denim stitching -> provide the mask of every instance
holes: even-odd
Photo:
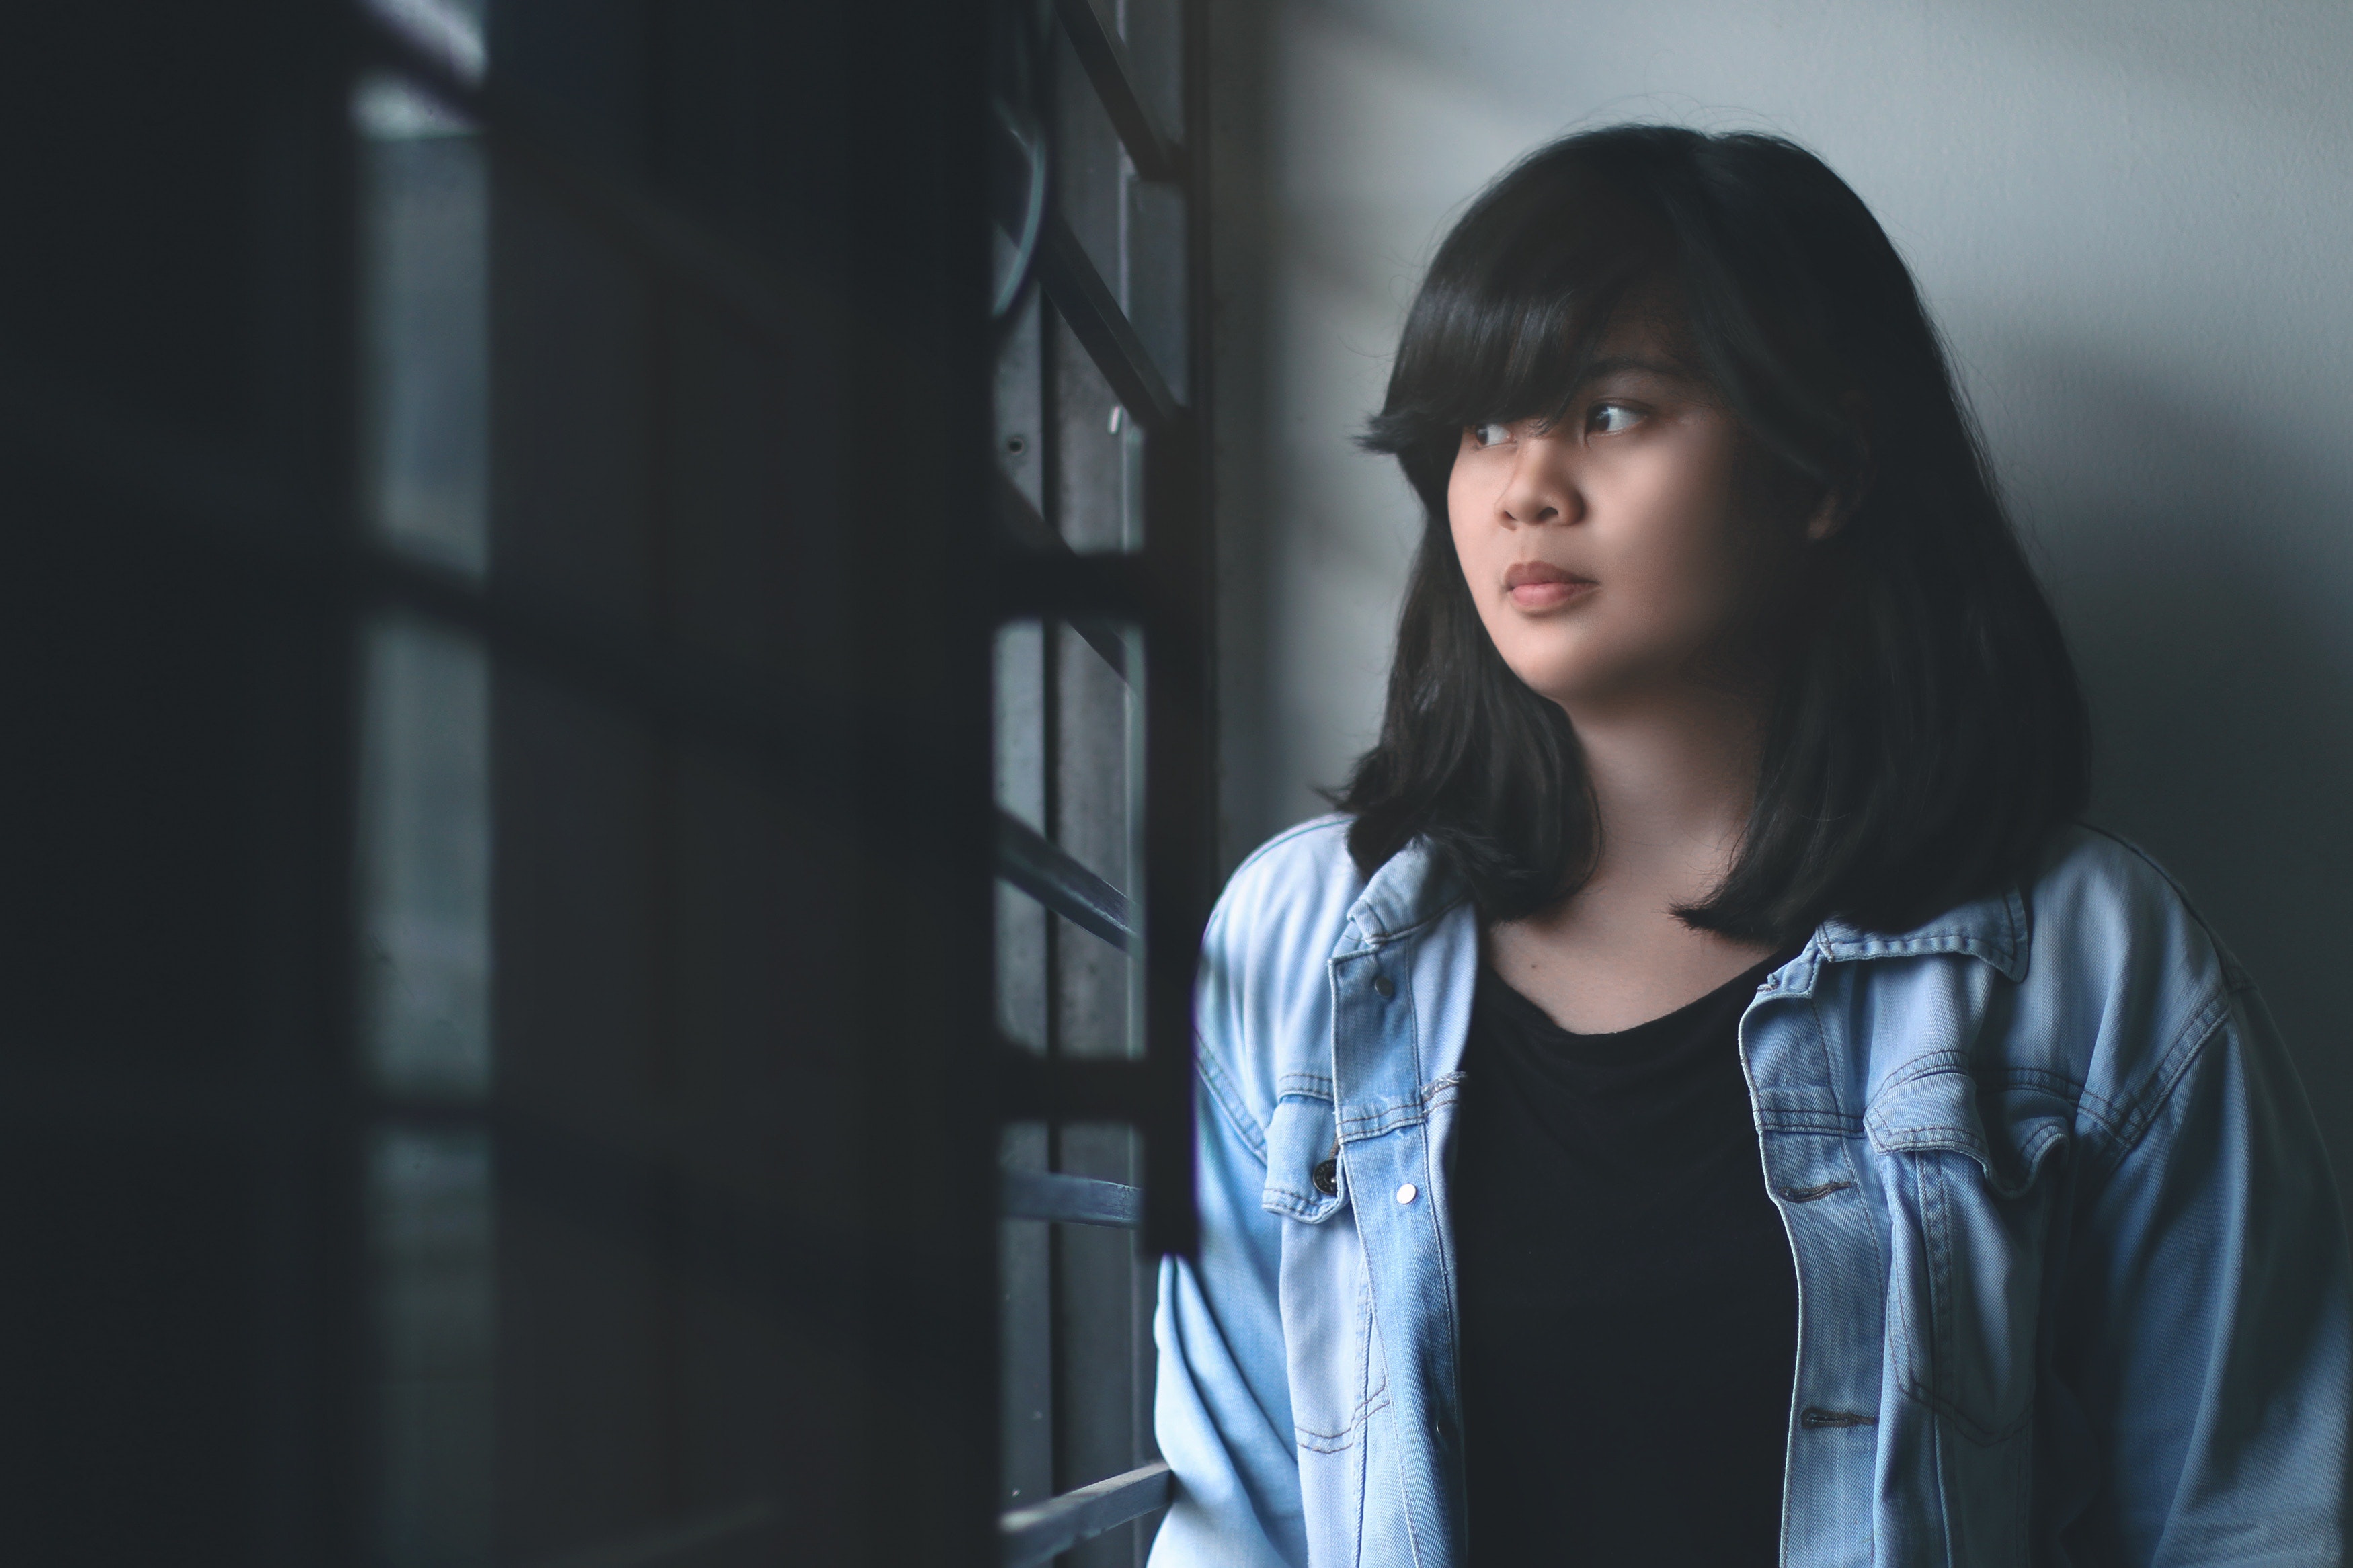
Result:
[[[1345,1141],[1357,1141],[1415,1126],[1426,1121],[1430,1107],[1419,1089],[1413,1097],[1396,1100],[1377,1101],[1338,1116],[1335,1125]]]
[[[1365,946],[1359,951],[1371,952],[1419,936],[1467,902],[1464,895],[1457,894],[1450,897],[1438,907],[1394,931],[1377,926],[1367,932],[1358,924]],[[1352,905],[1347,919],[1356,924],[1356,906]]]
[[[1357,1568],[1362,1568],[1366,1540],[1365,1513],[1369,1488],[1368,1459],[1370,1444],[1368,1432],[1365,1441],[1356,1445],[1356,1511],[1353,1556]]]
[[[1929,1387],[1932,1396],[1940,1400],[1946,1394],[1948,1373],[1947,1350],[1955,1341],[1951,1278],[1952,1238],[1949,1206],[1941,1159],[1917,1162],[1916,1175],[1924,1238],[1927,1250]]]
[[[1352,1446],[1373,1415],[1389,1407],[1391,1402],[1387,1396],[1385,1392],[1379,1396],[1363,1403],[1351,1412],[1343,1429],[1336,1433],[1322,1433],[1302,1426],[1295,1426],[1298,1446],[1318,1453],[1338,1453]]]
[[[1229,1124],[1250,1149],[1262,1167],[1266,1162],[1265,1130],[1239,1100],[1239,1090],[1230,1084],[1227,1073],[1204,1038],[1195,1035],[1197,1076],[1201,1079]]]
[[[2108,1166],[2111,1171],[2123,1161],[2158,1122],[2179,1087],[2230,1020],[2229,994],[2218,992],[2184,1026],[2127,1116]]]
[[[1883,1080],[1873,1099],[1874,1102],[1883,1100],[1894,1091],[1926,1078],[1941,1073],[1957,1073],[1962,1076],[1972,1076],[1969,1072],[1972,1058],[1966,1051],[1940,1050],[1921,1054],[1907,1060],[1904,1067]]]
[[[1820,1081],[1829,1086],[1833,1109],[1841,1119],[1859,1122],[1859,1118],[1843,1104],[1839,1096],[1839,1084],[1842,1076],[1831,1060],[1829,1047],[1829,1034],[1821,1017],[1819,990],[1809,990],[1800,1020],[1811,1026],[1813,1052],[1820,1065]]]
[[[1991,1425],[1962,1408],[1957,1389],[1950,1386],[1949,1348],[1958,1336],[1950,1321],[1953,1291],[1948,1264],[1952,1254],[1950,1216],[1943,1162],[1916,1162],[1924,1239],[1927,1242],[1932,1338],[1928,1342],[1931,1378],[1924,1386],[1915,1363],[1905,1366],[1900,1383],[1905,1395],[1949,1421],[1957,1429],[1980,1447],[1991,1447],[2015,1435],[2032,1420],[2036,1405],[2031,1394],[2018,1414],[2003,1424]],[[1916,1356],[1919,1342],[1916,1332],[1908,1342],[1909,1353]],[[2031,1187],[2040,1163],[2029,1172],[2027,1186]],[[1934,1201],[1928,1192],[1933,1182]]]
[[[1757,1122],[1760,1131],[1807,1133],[1824,1133],[1849,1140],[1863,1131],[1863,1119],[1839,1112],[1781,1108],[1759,1112]]]

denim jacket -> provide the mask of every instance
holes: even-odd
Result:
[[[2252,984],[2159,870],[2133,848],[2091,830],[2069,829],[2033,882],[1894,936],[1829,922],[1759,986],[1738,1027],[1766,1185],[1787,1226],[1799,1285],[1799,1332],[1788,1427],[1780,1562],[1797,1568],[1855,1564],[2334,1564],[2339,1562],[2348,1405],[2348,1267],[2336,1192],[2307,1104]],[[1475,916],[1411,847],[1365,881],[1345,853],[1344,819],[1324,818],[1278,837],[1237,871],[1209,924],[1198,994],[1198,1255],[1160,1273],[1156,1432],[1177,1489],[1151,1555],[1155,1568],[1357,1564],[1459,1568],[1477,1552],[1466,1536],[1448,1151],[1480,951]],[[1562,1421],[1608,1422],[1608,1410],[1561,1410]]]

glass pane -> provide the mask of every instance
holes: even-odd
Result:
[[[994,400],[997,458],[1002,473],[1029,508],[1042,519],[1049,513],[1045,458],[1041,346],[1046,311],[1039,290],[1032,289],[1008,327],[998,355]]]
[[[1124,273],[1118,287],[1124,307],[1149,354],[1180,402],[1189,397],[1187,297],[1186,199],[1178,186],[1139,181],[1129,175],[1123,251]]]
[[[1000,629],[995,656],[997,801],[1001,810],[1045,837],[1124,898],[1134,919],[1141,912],[1141,705],[1133,683],[1141,678],[1141,648],[1131,629],[1113,624],[1014,623]],[[1029,891],[1000,882],[997,900],[997,1010],[1000,1026],[1012,1039],[1050,1054],[1127,1056],[1138,1050],[1141,968],[1123,948],[1046,909]]]
[[[1056,1489],[1065,1491],[1124,1472],[1156,1456],[1150,1431],[1154,1363],[1149,1325],[1156,1276],[1151,1260],[1142,1256],[1133,1230],[1082,1225],[1052,1226],[1055,1357],[1052,1413]],[[1054,1169],[1133,1185],[1142,1182],[1141,1139],[1126,1125],[1078,1122],[1056,1128],[1051,1141]],[[1060,1561],[1075,1568],[1132,1568],[1157,1523],[1149,1518],[1084,1543]]]
[[[1185,324],[1185,203],[1178,186],[1139,181],[1125,149],[1066,36],[1058,29],[1054,60],[1057,114],[1053,145],[1056,212],[1076,236],[1090,262],[1136,330],[1151,359],[1179,401],[1187,396],[1188,369]]]
[[[1053,449],[1050,521],[1067,544],[1082,552],[1121,552],[1139,550],[1143,544],[1142,489],[1145,431],[1122,405],[1082,343],[1055,313],[1048,311],[1043,337],[1053,383]]]
[[[1126,153],[1115,130],[1065,29],[1057,26],[1052,31],[1050,64],[1054,108],[1052,165],[1054,210],[1073,233],[1102,279],[1116,292],[1120,286]]]
[[[1141,837],[1143,774],[1141,682],[1144,663],[1140,643],[1124,630],[1092,627],[1098,638],[1119,636],[1126,676],[1114,671],[1097,647],[1072,627],[1057,625],[1053,638],[1054,789],[1053,837],[1060,846],[1126,895],[1140,917],[1143,900]],[[1074,1056],[1132,1056],[1141,1053],[1141,963],[1056,916],[1057,1050]]]
[[[1051,1226],[1031,1219],[1000,1221],[998,1268],[1000,1360],[1000,1508],[1032,1506],[1053,1494],[1055,1479]],[[1039,1121],[1010,1124],[1001,1131],[1000,1165],[1008,1170],[1048,1170],[1048,1129]]]
[[[491,1085],[488,658],[477,644],[434,626],[391,618],[370,628],[366,648],[361,805],[362,1043],[375,1082],[386,1096],[468,1103],[487,1100]],[[394,1564],[487,1563],[491,1558],[491,1468],[494,1317],[493,1195],[488,1132],[482,1129],[391,1129],[377,1132],[368,1189],[378,1353],[382,1562]]]
[[[1047,832],[1046,712],[1047,677],[1044,628],[1036,621],[1009,624],[997,632],[995,671],[995,741],[997,805],[1039,833]],[[997,887],[997,1019],[1007,1038],[1042,1051],[1049,1038],[1047,951],[1049,917],[1041,905],[1028,894],[1001,881]]]
[[[1182,100],[1183,0],[1116,0],[1117,23],[1135,72],[1139,92],[1163,134],[1181,142],[1186,134]]]
[[[394,616],[370,628],[364,658],[366,686],[362,766],[364,1041],[376,1084],[388,1094],[479,1100],[491,1087],[491,864],[488,659],[478,643],[429,623]]]
[[[475,640],[412,616],[386,616],[364,628],[359,819],[360,1042],[374,1085],[391,1101],[428,1101],[447,1110],[488,1101],[492,1084],[490,662]],[[488,574],[487,174],[477,129],[427,95],[391,76],[369,76],[353,88],[358,184],[361,516],[383,543],[476,580]],[[496,1269],[492,1150],[487,1126],[402,1124],[396,1111],[372,1134],[365,1178],[378,1388],[375,1560],[389,1565],[489,1564],[493,1559]],[[375,9],[466,78],[481,74],[480,0],[372,0]]]
[[[477,577],[487,566],[487,181],[482,146],[472,126],[417,89],[387,76],[364,79],[354,92],[353,115],[360,136],[362,307],[361,327],[363,510],[386,543]]]
[[[491,1154],[488,1134],[480,1129],[386,1129],[375,1134],[367,1175],[381,1384],[379,1394],[382,1490],[379,1562],[395,1564],[487,1564],[492,1560],[492,1359],[495,1314]]]

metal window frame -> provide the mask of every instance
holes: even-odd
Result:
[[[1144,425],[1147,445],[1144,549],[1134,556],[1082,556],[1060,542],[1008,483],[995,502],[1006,531],[1027,544],[1002,556],[996,595],[999,620],[1048,616],[1080,624],[1124,620],[1139,627],[1146,655],[1144,951],[1146,968],[1145,1053],[1140,1061],[1088,1063],[1106,1078],[1137,1078],[1136,1121],[1147,1136],[1146,1245],[1158,1253],[1190,1253],[1194,1237],[1190,1114],[1191,984],[1200,935],[1208,919],[1215,850],[1209,626],[1213,587],[1200,400],[1178,402],[1077,238],[1050,209],[1040,246],[1039,278],[1055,306],[1116,394]],[[1113,942],[1132,940],[1125,896],[1009,817],[999,835],[999,875],[1041,900]],[[1162,143],[1171,162],[1162,166],[1188,196],[1190,330],[1197,363],[1204,363],[1205,198],[1197,162],[1178,144]],[[1187,4],[1187,93],[1198,97],[1202,5]],[[1074,12],[1103,25],[1088,0],[1064,0],[1057,8],[1067,27]],[[1056,1060],[1040,1068],[1050,1080],[1072,1075],[1073,1064]]]
[[[1003,1216],[1059,1223],[1140,1225],[1148,1251],[1189,1254],[1195,1244],[1191,1075],[1193,973],[1214,889],[1215,796],[1211,616],[1214,589],[1203,392],[1208,379],[1207,195],[1202,160],[1154,123],[1120,35],[1091,0],[1055,0],[1055,14],[1140,179],[1174,184],[1186,199],[1190,403],[1178,399],[1074,233],[1050,203],[1039,229],[1034,269],[1047,299],[1145,435],[1144,548],[1134,556],[1078,555],[1008,481],[1000,478],[994,505],[1004,542],[995,600],[1000,621],[1036,616],[1065,622],[1128,679],[1117,623],[1138,628],[1145,659],[1143,895],[1140,929],[1132,900],[1022,823],[1000,812],[997,868],[1001,879],[1107,942],[1141,953],[1144,966],[1144,1053],[1139,1059],[1041,1058],[1009,1044],[999,1050],[1000,1114],[1007,1121],[1082,1119],[1126,1122],[1144,1135],[1144,1189],[1050,1173],[1000,1173]],[[1026,1568],[1166,1504],[1173,1485],[1167,1465],[1156,1461],[1001,1517],[1005,1568]],[[1183,96],[1195,146],[1206,123],[1206,4],[1183,0]]]

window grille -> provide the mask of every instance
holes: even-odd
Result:
[[[1198,388],[1204,384],[1202,191],[1187,130],[1199,123],[1199,7],[1181,0],[1055,0],[1049,11],[1017,18],[997,85],[997,213],[1009,317],[1001,331],[996,391],[1003,615],[995,663],[999,877],[997,963],[1008,1121],[1001,1153],[1002,1533],[1006,1568],[1059,1560],[1094,1568],[1140,1563],[1170,1483],[1151,1436],[1153,1258],[1191,1246],[1190,985],[1213,858],[1208,663],[1211,580]],[[1041,167],[1049,199],[1033,201]]]

